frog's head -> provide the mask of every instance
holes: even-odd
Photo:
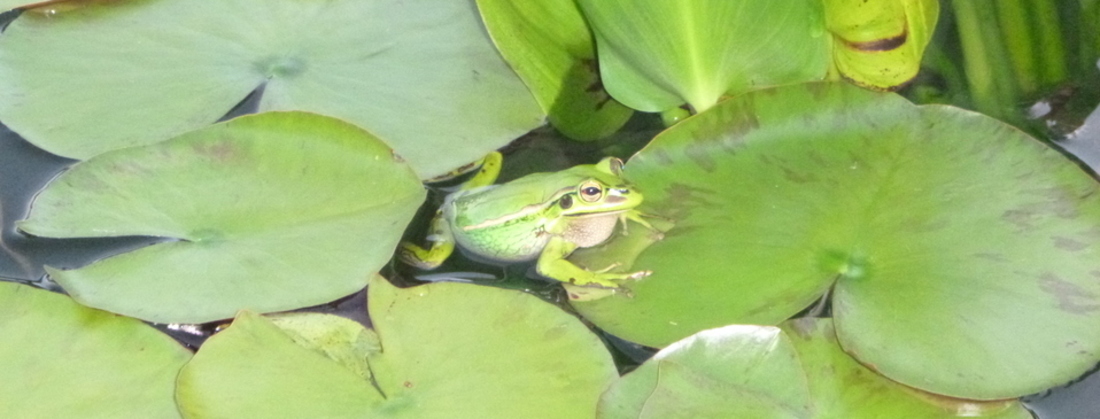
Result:
[[[562,215],[573,216],[628,210],[638,206],[643,200],[643,196],[634,186],[629,184],[621,177],[623,162],[617,158],[609,157],[594,165],[584,165],[573,167],[567,171],[581,179],[572,190],[565,193],[556,201]]]

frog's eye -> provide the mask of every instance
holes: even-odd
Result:
[[[571,196],[572,195],[566,195],[562,196],[558,202],[559,206],[563,209],[567,209],[571,208],[573,204],[573,200]]]
[[[598,201],[603,196],[603,190],[598,183],[591,181],[583,183],[580,187],[580,196],[583,201],[590,203]]]

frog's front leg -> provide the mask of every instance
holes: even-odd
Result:
[[[580,286],[607,288],[619,288],[621,281],[643,278],[650,275],[651,271],[641,271],[630,273],[600,272],[589,271],[577,266],[566,259],[578,246],[559,236],[554,236],[547,244],[540,255],[536,265],[536,270],[542,275],[560,281]]]
[[[411,242],[404,241],[400,244],[398,257],[404,263],[422,269],[429,270],[434,269],[440,265],[453,253],[455,245],[454,237],[450,226],[442,215],[442,211],[438,211],[432,221],[430,233],[427,239],[431,244],[430,249],[425,249]]]

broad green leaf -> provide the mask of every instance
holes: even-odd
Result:
[[[757,91],[725,102],[666,131],[628,162],[626,175],[647,197],[642,210],[671,220],[674,226],[638,255],[630,270],[653,270],[653,276],[628,285],[634,298],[617,296],[575,305],[583,315],[614,335],[651,346],[663,346],[695,332],[731,323],[776,324],[808,306],[833,286],[833,311],[840,341],[851,354],[896,381],[932,392],[973,399],[1006,399],[1037,392],[1075,378],[1100,360],[1100,224],[1098,182],[1056,151],[997,120],[946,106],[915,106],[895,95],[871,93],[836,82]],[[618,259],[585,262],[592,267],[604,267]]]
[[[920,419],[979,417],[1006,419],[1022,419],[1032,417],[1018,401],[980,402],[929,395],[893,382],[858,364],[840,348],[835,338],[830,320],[806,318],[784,323],[782,329],[769,326],[734,325],[702,331],[669,346],[615,383],[601,398],[599,419],[624,418],[695,418]]]
[[[821,2],[814,0],[761,1],[747,0],[578,0],[596,36],[600,67],[604,84],[613,97],[629,107],[648,112],[664,111],[687,103],[698,112],[710,108],[724,96],[775,85],[823,79],[829,67],[828,39]]]
[[[369,379],[340,361],[331,358],[321,351],[305,347],[269,320],[250,312],[242,312],[227,329],[208,339],[193,359],[180,373],[177,397],[180,409],[188,418],[361,418],[384,402],[384,397],[370,383]],[[370,332],[350,320],[328,315],[312,314],[321,317],[312,321],[326,325],[336,333],[358,329],[362,335]],[[347,347],[350,342],[344,347],[326,345],[332,350],[365,359],[366,352]]]
[[[834,61],[841,75],[858,85],[881,90],[893,90],[910,81],[919,72],[922,55],[935,27],[939,12],[939,0],[826,0],[824,4],[826,25],[833,38]]]
[[[81,306],[66,296],[10,282],[0,282],[0,334],[3,338],[0,353],[0,418],[73,418],[77,417],[128,418],[179,418],[173,397],[176,375],[192,354],[169,337],[136,320]]]
[[[623,125],[634,112],[608,96],[601,83],[594,50],[594,40],[574,0],[531,0],[519,2],[507,0],[478,0],[478,5],[487,27],[501,53],[531,89],[552,124],[569,137],[584,140],[601,138],[609,135]]]
[[[31,142],[55,154],[84,159],[111,149],[157,142],[214,122],[254,90],[261,88],[260,110],[306,110],[343,118],[378,134],[411,163],[421,177],[427,178],[476,159],[540,124],[543,116],[526,87],[499,56],[482,27],[473,1],[370,1],[224,0],[197,5],[188,0],[134,0],[123,2],[105,2],[48,15],[26,13],[11,24],[0,38],[0,120]]]
[[[809,389],[797,362],[797,355],[787,338],[775,327],[733,325],[701,332],[666,347],[641,366],[618,381],[601,398],[598,419],[624,418],[651,419],[756,418],[808,418],[810,414]]]
[[[240,309],[277,311],[324,303],[363,288],[369,276],[389,260],[403,230],[424,197],[424,189],[410,169],[393,155],[390,148],[362,129],[337,119],[299,112],[274,112],[241,117],[156,144],[112,151],[76,165],[54,181],[34,200],[28,220],[19,223],[19,229],[35,235],[51,237],[157,236],[173,239],[72,270],[50,269],[50,274],[77,300],[88,305],[152,321],[196,323],[231,317]]]
[[[593,418],[599,395],[617,376],[609,355],[599,339],[574,317],[532,296],[519,292],[465,284],[439,283],[401,290],[378,277],[371,282],[368,305],[382,350],[365,343],[370,333],[346,320],[334,320],[328,315],[310,315],[308,330],[321,331],[327,322],[332,332],[304,333],[313,336],[359,336],[319,342],[312,337],[304,337],[301,327],[282,331],[261,317],[245,313],[224,332],[211,338],[181,374],[179,397],[181,409],[197,417],[522,418]],[[371,367],[372,380],[347,365],[353,354]],[[285,328],[286,317],[275,322]]]
[[[384,350],[369,360],[379,386],[388,399],[387,417],[427,419],[436,418],[593,418],[600,393],[618,377],[611,358],[601,341],[573,316],[533,296],[521,292],[457,283],[438,283],[398,290],[383,279],[370,282],[368,302],[370,315]]]

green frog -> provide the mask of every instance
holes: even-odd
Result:
[[[611,237],[617,224],[622,223],[625,235],[626,220],[632,220],[648,228],[653,228],[636,208],[643,200],[642,194],[621,178],[623,162],[611,156],[593,165],[579,165],[559,172],[531,174],[504,184],[494,185],[502,158],[499,153],[492,153],[483,160],[478,172],[447,197],[432,222],[428,250],[409,242],[402,242],[398,255],[403,262],[424,269],[435,269],[452,254],[456,245],[474,258],[496,263],[536,261],[536,270],[540,275],[580,287],[618,289],[623,281],[643,278],[650,275],[651,271],[610,272],[616,265],[597,271],[590,271],[577,266],[566,259],[575,249],[598,245]]]

